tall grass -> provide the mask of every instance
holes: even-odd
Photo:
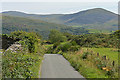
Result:
[[[118,63],[116,62],[117,61],[109,58],[108,58],[109,56],[104,55],[104,56],[99,53],[97,53],[93,51],[89,50],[91,49],[85,49],[87,50],[83,49],[79,50],[81,51],[73,52],[69,52],[63,53],[63,55],[71,64],[75,69],[81,73],[84,77],[89,78],[118,78]]]

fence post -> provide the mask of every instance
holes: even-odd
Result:
[[[113,68],[115,64],[115,61],[112,62]]]
[[[106,56],[103,56],[103,60],[106,60]]]
[[[98,58],[99,57],[99,53],[97,53]]]

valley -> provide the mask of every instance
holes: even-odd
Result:
[[[120,30],[118,30],[117,14],[114,13],[101,8],[93,8],[95,9],[91,9],[71,14],[53,14],[47,15],[29,14],[21,12],[13,11],[2,12],[2,25],[2,33],[0,36],[3,41],[2,42],[2,73],[2,77],[5,78],[42,78],[40,77],[49,78],[66,78],[64,77],[71,78],[76,78],[74,77],[81,78],[85,78],[88,80],[94,78],[104,78],[102,79],[111,78],[118,78],[118,54],[120,51],[118,47],[119,47]],[[16,45],[14,49],[8,50],[8,48],[13,44],[17,44],[21,45],[19,49]],[[64,70],[66,72],[63,74]],[[47,71],[45,70],[48,69]],[[66,70],[68,69],[69,71]]]

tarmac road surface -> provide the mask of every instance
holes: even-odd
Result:
[[[46,54],[45,53],[44,58],[41,69],[41,78],[85,78],[83,76],[78,73],[80,72],[75,71],[75,70],[70,64],[62,55],[56,54]]]

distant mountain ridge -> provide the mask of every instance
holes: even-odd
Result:
[[[101,8],[94,8],[96,9],[91,9],[83,11],[77,12],[79,13],[67,14],[58,14],[44,15],[28,14],[20,12],[13,11],[3,12],[3,14],[11,16],[25,17],[29,18],[38,19],[45,21],[50,22],[61,24],[70,25],[77,25],[86,24],[90,24],[99,23],[99,24],[107,22],[112,20],[116,20],[117,18],[117,14],[114,13]]]
[[[118,29],[118,15],[114,13],[101,8],[94,8],[96,9],[91,9],[71,14],[53,14],[47,15],[29,14],[21,12],[13,11],[2,12],[3,20],[2,18],[3,29],[3,33],[10,33],[11,31],[18,30],[22,30],[20,29],[27,31],[34,31],[40,33],[42,34],[40,35],[44,35],[48,37],[49,31],[49,30],[54,29],[56,29],[64,32],[66,31],[71,33],[74,34],[88,33],[87,29],[92,29],[103,30],[114,31]],[[70,26],[78,26],[78,28],[74,27],[74,28]]]
[[[39,20],[32,19],[28,18],[24,17],[26,18],[20,17],[10,16],[6,15],[2,15],[2,33],[5,34],[10,34],[11,32],[20,30],[30,32],[35,32],[39,34],[45,39],[47,39],[49,34],[50,30],[54,29],[58,30],[62,32],[68,32],[72,34],[78,35],[88,33],[88,30],[87,30],[83,28],[76,28],[69,26],[68,26],[61,24],[51,23]]]
[[[80,25],[81,24],[89,24],[100,23],[104,23],[111,20],[116,19],[117,19],[117,15],[111,12],[104,9],[98,8],[94,9],[92,9],[83,11],[76,13],[62,16],[62,18],[65,20],[69,20],[64,23],[66,24],[70,24],[71,23]]]

